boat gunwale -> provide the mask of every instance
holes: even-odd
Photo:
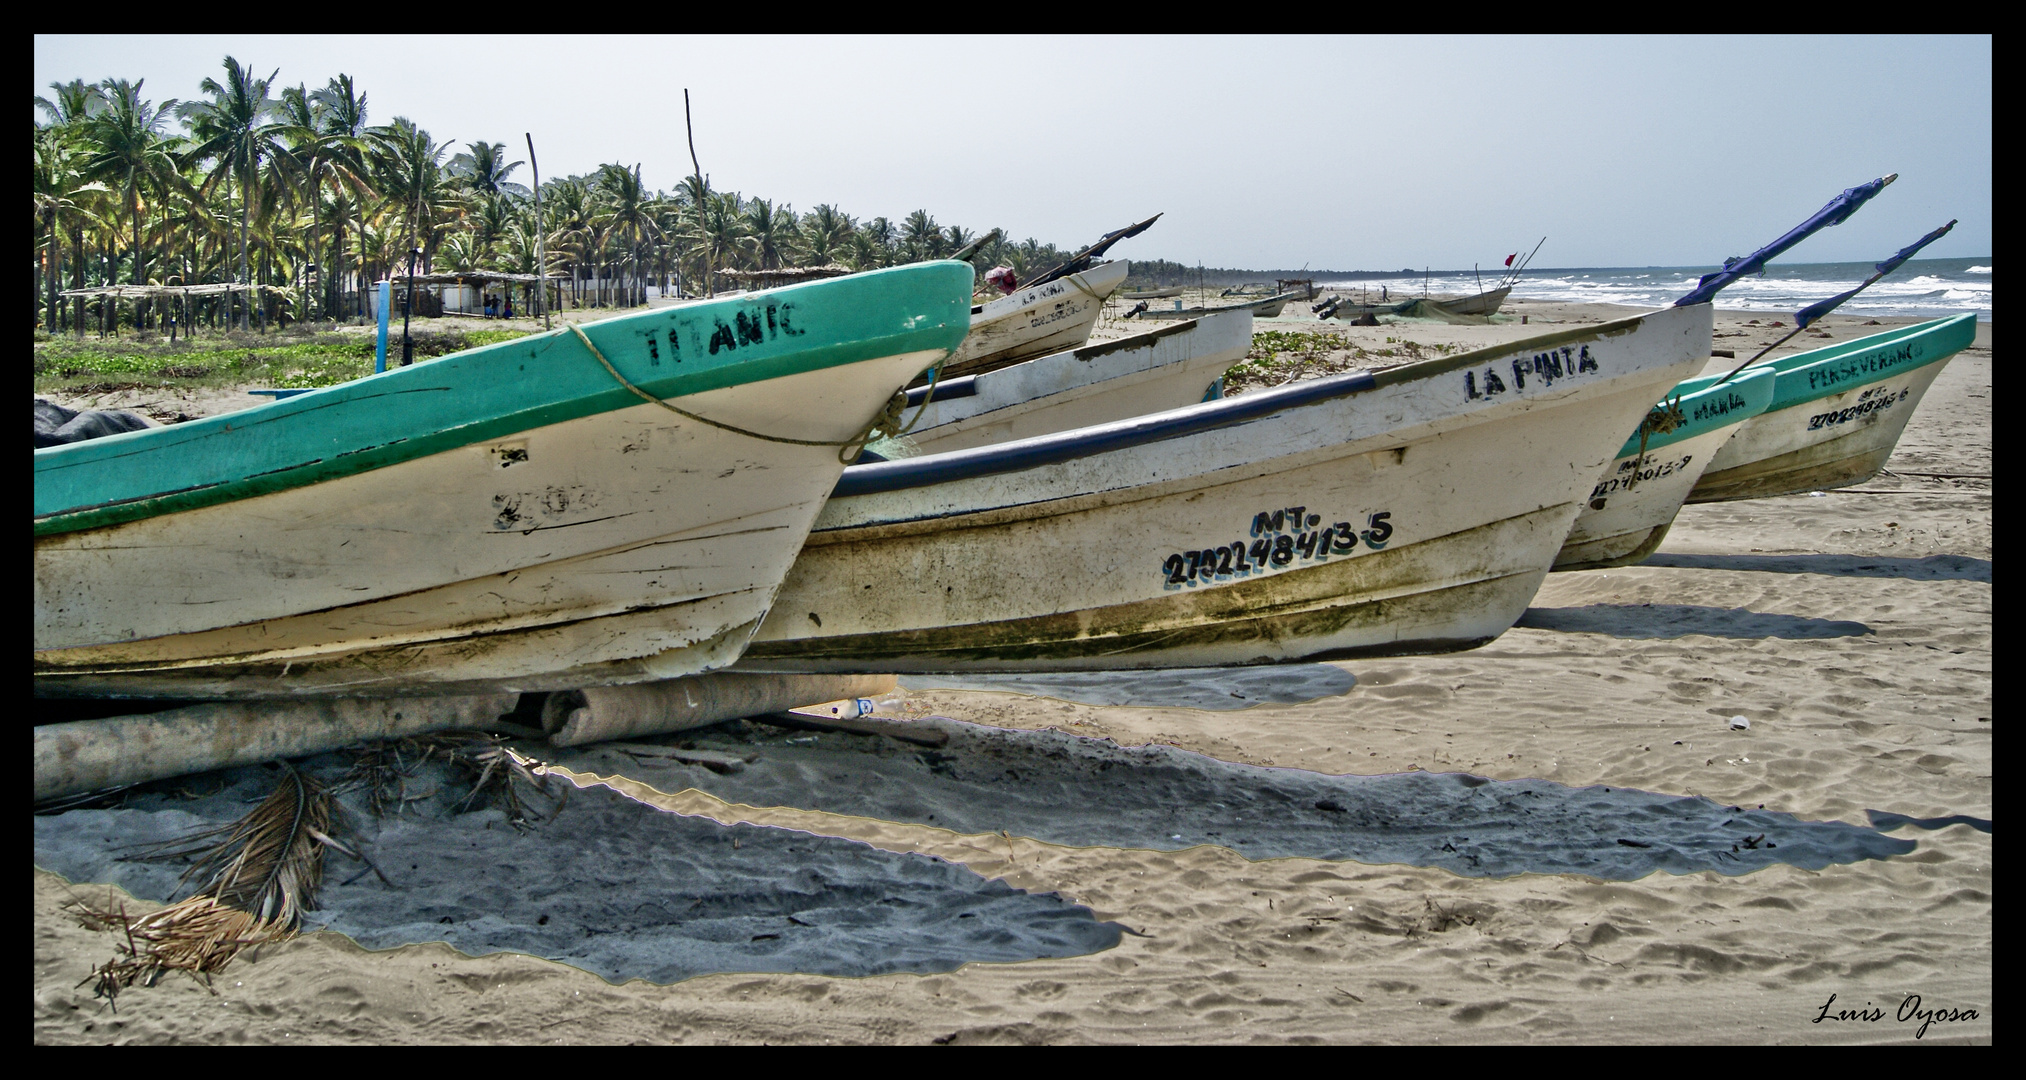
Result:
[[[1183,437],[1259,419],[1281,412],[1411,381],[1419,381],[1513,354],[1540,351],[1571,341],[1613,337],[1634,332],[1653,312],[1375,371],[1350,372],[1134,418],[1011,442],[898,460],[848,466],[831,495],[832,499],[918,488],[1022,470]]]
[[[1911,363],[1794,396],[1783,395],[1776,385],[1772,401],[1762,413],[1775,413],[1911,372],[1935,363],[1944,362],[1971,345],[1975,334],[1975,313],[1962,313],[1890,329],[1876,334],[1766,361],[1744,370],[1774,369],[1782,380],[1802,375],[1820,365],[1849,360],[1855,355],[1919,338],[1936,336],[1961,327],[1968,327],[1968,339],[1960,346]],[[1702,376],[1687,383],[1709,380],[1708,386],[1714,386],[1721,376]]]
[[[639,397],[606,375],[587,357],[588,390],[577,393],[519,393],[524,402],[509,400],[470,410],[474,418],[408,434],[360,435],[332,448],[277,454],[271,468],[36,512],[33,535],[38,539],[127,523],[322,483],[571,420],[627,410],[643,403]],[[219,416],[34,451],[37,481],[56,470],[115,468],[122,457],[184,452],[192,446],[262,425],[285,425],[297,445],[320,432],[311,415],[327,409],[368,410],[376,399],[419,393],[472,392],[494,354],[521,351],[533,358],[574,334],[566,327],[486,346]],[[753,358],[732,357],[695,371],[636,381],[644,390],[664,398],[685,397],[888,356],[956,348],[968,327],[968,295],[931,301],[935,288],[925,280],[897,286],[918,292],[924,304],[947,307],[950,319],[871,336],[850,336],[842,329],[804,345],[784,341]],[[852,281],[849,292],[881,287],[872,275],[924,278],[928,266],[948,276],[963,263],[939,263],[895,268],[847,278],[799,284],[676,309],[684,319],[721,317],[776,296],[790,302],[811,290],[837,291],[840,282]],[[657,308],[579,324],[615,352],[623,341],[612,330],[634,336],[643,322],[660,327],[671,309]],[[853,304],[824,301],[845,311]]]
[[[1723,427],[1744,423],[1766,411],[1772,402],[1778,373],[1768,366],[1746,370],[1735,379],[1721,383],[1713,382],[1684,394],[1677,400],[1671,395],[1658,404],[1678,404],[1686,414],[1701,399],[1723,392],[1744,389],[1746,404],[1738,411],[1700,421],[1690,420],[1672,431],[1650,435],[1644,447],[1648,452],[1711,433]],[[1640,454],[1640,440],[1636,431],[1619,450],[1618,459]]]

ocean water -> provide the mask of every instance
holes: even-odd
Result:
[[[1973,311],[1985,323],[1992,319],[1992,259],[1912,259],[1835,311],[1836,315],[1939,317]],[[1528,268],[1514,285],[1512,297],[1532,300],[1598,302],[1647,307],[1665,306],[1692,290],[1700,276],[1718,267],[1578,268]],[[1817,301],[1853,288],[1876,271],[1872,263],[1774,263],[1760,276],[1741,279],[1717,295],[1717,308],[1790,314]],[[1319,280],[1318,285],[1358,294],[1367,290],[1375,301],[1384,285],[1395,299],[1421,295],[1424,287],[1435,296],[1478,293],[1480,277],[1467,271],[1332,283]],[[1487,270],[1482,275],[1483,288],[1495,287],[1501,275]]]

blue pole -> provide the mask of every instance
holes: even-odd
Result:
[[[383,373],[386,368],[391,292],[390,281],[384,280],[378,283],[378,325],[376,353],[375,373]]]

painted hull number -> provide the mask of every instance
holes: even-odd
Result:
[[[1814,415],[1809,418],[1808,430],[1815,430],[1846,423],[1889,408],[1906,398],[1910,391],[1906,389],[1899,389],[1896,396],[1890,388],[1866,390],[1858,403],[1843,409]]]
[[[1591,498],[1599,499],[1624,489],[1629,489],[1635,482],[1634,466],[1637,465],[1636,482],[1643,483],[1673,475],[1686,467],[1692,459],[1692,455],[1686,455],[1677,460],[1658,462],[1653,454],[1637,461],[1626,459],[1620,466],[1617,475],[1595,486]]]
[[[1390,511],[1371,513],[1361,531],[1349,521],[1336,521],[1323,528],[1323,515],[1309,512],[1307,506],[1293,506],[1256,513],[1249,528],[1250,536],[1219,547],[1172,553],[1161,564],[1164,588],[1169,589],[1235,579],[1288,567],[1298,562],[1311,562],[1354,553],[1361,542],[1370,550],[1384,549],[1394,532]]]

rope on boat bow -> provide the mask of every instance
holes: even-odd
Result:
[[[1680,405],[1680,396],[1678,392],[1672,399],[1664,400],[1653,407],[1642,421],[1639,429],[1640,445],[1638,454],[1635,458],[1632,473],[1625,486],[1625,490],[1630,491],[1639,483],[1640,470],[1644,465],[1648,441],[1652,435],[1670,433],[1687,424],[1686,414]]]
[[[877,416],[849,440],[842,443],[818,440],[807,440],[764,434],[712,419],[680,408],[643,390],[626,379],[577,325],[571,324],[568,328],[614,378],[625,388],[646,401],[660,406],[688,419],[737,434],[765,441],[804,446],[838,447],[840,462],[849,465],[856,459],[865,445],[882,432],[897,436],[912,430],[931,402],[943,365],[939,363],[934,370],[927,395],[914,418],[903,427],[898,427],[908,398],[904,390],[896,392]]]

